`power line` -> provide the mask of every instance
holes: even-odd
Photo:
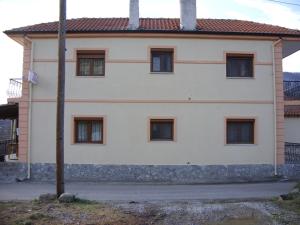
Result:
[[[266,0],[269,1],[279,3],[284,4],[298,6],[300,6],[300,4],[293,3],[287,2],[276,0]]]

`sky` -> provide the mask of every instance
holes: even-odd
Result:
[[[1,68],[0,79],[0,104],[6,104],[6,92],[8,88],[9,78],[18,78],[22,77],[22,55],[23,51],[22,46],[17,43],[6,36],[3,31],[13,28],[45,22],[58,21],[59,0],[0,0],[0,64]],[[300,0],[279,0],[291,3],[290,5],[268,0],[197,0],[197,18],[213,18],[236,19],[246,20],[282,26],[289,28],[300,29],[300,6],[292,4],[296,4],[300,5]],[[67,0],[67,18],[94,17],[128,17],[129,11],[129,0]],[[178,18],[180,15],[179,4],[179,0],[140,0],[140,17],[161,17]],[[283,60],[283,70],[290,72],[300,72],[300,51],[291,55]]]

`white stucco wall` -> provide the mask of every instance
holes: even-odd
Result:
[[[298,143],[300,143],[300,119],[299,117],[297,118],[285,118],[285,142]]]
[[[184,39],[123,38],[94,38],[92,39],[71,39],[67,41],[66,91],[65,140],[65,162],[70,163],[118,164],[145,164],[158,165],[164,164],[175,165],[191,163],[204,165],[227,164],[272,164],[274,157],[274,145],[272,71],[272,41],[260,41]],[[57,61],[57,41],[46,39],[34,40],[34,69],[39,75],[39,84],[33,87],[32,130],[32,162],[55,162],[55,106]],[[75,54],[78,48],[82,49],[101,48],[108,49],[107,61],[126,60],[148,60],[148,46],[176,46],[176,60],[189,61],[210,61],[210,63],[174,63],[174,74],[150,74],[150,62],[134,63],[106,63],[105,78],[80,78],[75,76],[76,67]],[[105,115],[107,120],[107,140],[106,145],[72,144],[72,116],[96,116]],[[257,144],[252,145],[225,145],[225,117],[256,117]],[[252,52],[256,54],[256,61],[261,63],[255,65],[255,79],[226,79],[226,65],[224,61],[224,52]],[[177,123],[177,142],[148,142],[147,135],[147,121],[150,116],[165,116],[176,117]],[[172,103],[146,103],[147,100],[162,101],[174,100],[180,102]],[[118,99],[124,103],[114,103],[110,101]],[[139,100],[139,103],[132,103],[131,100]],[[109,102],[103,103],[103,99]]]
[[[272,42],[267,41],[261,42],[257,41],[221,40],[151,39],[128,39],[130,38],[119,39],[115,38],[109,39],[70,39],[67,43],[67,47],[66,60],[68,61],[66,67],[66,98],[85,98],[92,99],[96,98],[165,99],[213,99],[272,100],[272,65],[255,65],[255,79],[226,79],[226,64],[174,64],[174,74],[170,75],[150,75],[150,67],[149,63],[106,63],[105,79],[101,78],[94,78],[92,79],[75,77],[76,69],[76,49],[108,49],[108,56],[105,61],[114,60],[147,60],[149,46],[176,46],[176,50],[177,60],[193,60],[220,61],[224,60],[224,52],[256,52],[258,62],[272,62]],[[55,98],[56,83],[55,76],[57,72],[56,61],[53,62],[38,62],[34,63],[34,69],[39,74],[40,84],[36,86],[33,94],[34,98]],[[43,60],[57,60],[57,40],[35,40],[34,59]],[[85,89],[85,94],[79,91]],[[239,93],[238,98],[235,93]]]

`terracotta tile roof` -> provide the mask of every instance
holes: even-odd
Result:
[[[128,18],[80,18],[78,19],[73,19],[67,20],[67,33],[86,33],[133,32],[141,32],[176,33],[180,32],[206,34],[228,34],[251,35],[264,35],[289,36],[300,37],[300,30],[296,30],[272,25],[240,20],[218,19],[197,19],[197,29],[193,31],[184,31],[180,29],[180,20],[175,18],[140,18],[140,27],[136,30],[127,30]],[[15,34],[38,33],[56,33],[58,29],[58,22],[50,22],[48,23],[44,23],[28,26],[13,29],[5,31],[6,34]]]
[[[285,105],[284,110],[284,116],[287,117],[300,117],[300,105]]]

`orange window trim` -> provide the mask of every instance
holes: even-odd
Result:
[[[76,53],[76,76],[83,77],[90,77],[101,76],[105,76],[105,50],[77,50]],[[86,59],[84,58],[93,59],[103,59],[104,63],[103,64],[103,74],[98,75],[94,75],[92,71],[93,71],[93,63],[90,64],[90,75],[86,76],[80,75],[80,65],[79,63],[80,59]]]
[[[236,77],[229,76],[228,75],[227,65],[228,61],[228,57],[234,57],[243,59],[243,58],[247,59],[250,58],[251,60],[251,67],[252,71],[251,76],[247,77],[241,77],[244,78],[254,78],[254,72],[255,66],[254,68],[255,60],[255,54],[253,53],[226,53],[226,77],[229,78],[234,78]],[[238,75],[237,77],[240,78]]]
[[[225,127],[226,125],[225,132],[226,132],[225,139],[225,143],[230,145],[241,144],[256,144],[256,119],[254,118],[228,118],[227,117]],[[228,143],[228,123],[231,123],[229,122],[234,122],[238,123],[249,122],[253,123],[252,132],[251,137],[252,135],[252,141],[251,139],[250,143],[240,143],[236,142],[232,143]]]
[[[104,142],[104,118],[102,117],[74,117],[74,143],[78,143],[95,144],[103,144]],[[101,127],[101,140],[99,141],[92,141],[91,138],[91,126],[88,127],[88,141],[84,142],[82,142],[78,141],[78,122],[81,121],[85,121],[91,123],[95,121],[100,122],[101,122],[102,126]]]
[[[174,132],[175,134],[175,120],[173,119],[150,119],[150,141],[174,141],[175,139]],[[172,123],[171,132],[171,137],[173,138],[169,139],[153,139],[152,134],[152,129],[153,123]]]
[[[159,73],[161,72],[163,73],[168,72],[166,73],[170,72],[174,72],[174,48],[151,48],[150,51],[151,54],[150,59],[150,70],[151,72],[155,72]],[[162,54],[170,53],[171,55],[171,71],[154,71],[153,68],[153,53],[164,53]]]

